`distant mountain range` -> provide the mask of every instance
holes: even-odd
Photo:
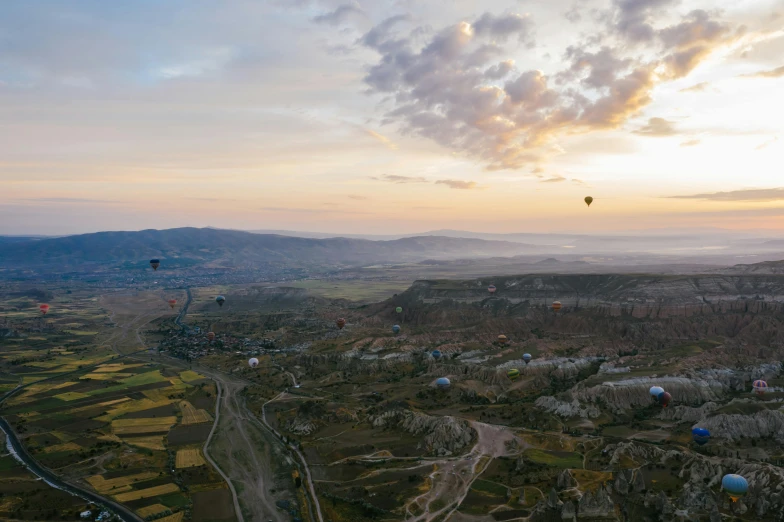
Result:
[[[6,241],[0,251],[0,266],[29,266],[130,265],[145,264],[151,258],[160,258],[163,262],[175,266],[186,266],[195,264],[216,266],[289,265],[301,266],[331,264],[355,266],[360,264],[416,262],[428,259],[454,259],[460,257],[512,256],[532,253],[537,248],[523,243],[463,238],[428,236],[381,241],[347,238],[316,239],[205,228],[178,228],[165,230],[147,230],[132,232],[103,232],[55,238]]]

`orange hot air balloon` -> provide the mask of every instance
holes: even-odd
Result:
[[[171,309],[173,309],[175,306],[177,302],[176,299],[171,299],[167,301]]]
[[[215,339],[215,333],[213,332],[208,332],[207,335],[208,340],[211,342]]]
[[[502,334],[500,335],[499,335],[497,339],[500,344],[505,344],[508,340],[507,336],[506,336]]]
[[[338,320],[337,318],[336,324],[339,329],[342,329],[346,324],[346,320],[343,318],[339,318]]]
[[[562,307],[562,305],[560,301],[554,301],[552,304],[552,309],[556,312],[558,312]]]
[[[49,311],[50,307],[48,304],[40,304],[39,307],[40,312],[44,315]]]

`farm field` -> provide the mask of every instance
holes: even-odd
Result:
[[[101,299],[74,292],[66,298],[48,298],[53,311],[44,319],[15,312],[2,319],[19,331],[21,337],[0,337],[0,381],[11,389],[20,382],[32,383],[5,401],[0,408],[0,413],[12,426],[32,456],[55,473],[124,504],[137,512],[159,515],[174,521],[186,519],[193,503],[191,488],[198,492],[225,488],[224,480],[203,458],[200,452],[167,437],[173,428],[186,435],[195,428],[190,444],[203,444],[208,432],[199,431],[200,426],[211,427],[212,417],[206,409],[214,409],[216,390],[211,380],[193,371],[172,370],[162,365],[118,356],[114,349],[127,353],[137,352],[146,319],[137,320],[139,310],[150,305],[150,295],[142,295],[139,300],[126,300],[123,309],[107,312],[101,305],[121,301],[115,296]],[[0,511],[17,509],[17,502],[3,495]],[[184,461],[183,470],[176,467],[176,457],[182,448]],[[192,485],[193,477],[184,475],[198,468],[198,484]],[[184,373],[190,384],[181,379],[180,372]]]

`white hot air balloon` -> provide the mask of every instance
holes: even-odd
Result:
[[[258,359],[254,357],[254,358],[249,359],[249,361],[248,362],[251,368],[255,368],[257,367],[259,363]]]

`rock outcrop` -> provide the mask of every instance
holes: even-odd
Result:
[[[730,415],[724,414],[716,415],[702,420],[699,425],[709,430],[712,436],[728,439],[734,441],[745,437],[754,439],[770,437],[780,443],[784,442],[784,413],[780,410],[763,410],[751,415],[734,414]]]
[[[583,405],[576,398],[570,402],[561,401],[552,396],[542,396],[537,399],[534,404],[538,408],[549,413],[552,413],[565,418],[571,417],[592,418],[596,418],[601,415],[601,411],[596,407],[592,405]]]
[[[423,442],[428,449],[439,455],[449,455],[467,447],[476,439],[477,434],[467,421],[448,416],[440,417],[434,417],[408,410],[390,410],[369,418],[374,427],[388,429],[395,428],[404,430],[412,434],[423,437]]]

